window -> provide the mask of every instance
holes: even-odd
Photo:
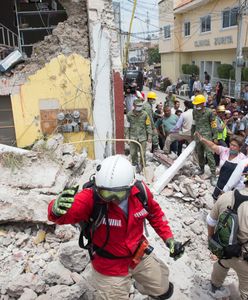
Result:
[[[190,36],[190,22],[185,22],[184,25],[184,35],[186,36]]]
[[[164,38],[170,38],[171,37],[170,26],[171,25],[167,25],[165,26],[164,27]]]
[[[201,31],[202,33],[205,32],[211,31],[211,17],[209,14],[208,16],[202,17],[201,20]]]
[[[222,14],[222,18],[223,20],[222,24],[222,28],[226,28],[237,25],[238,13],[238,9],[236,6],[235,8],[223,11]]]

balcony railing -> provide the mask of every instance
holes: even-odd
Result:
[[[19,48],[18,37],[19,36],[4,25],[1,22],[0,24],[0,44],[4,46],[16,48]]]

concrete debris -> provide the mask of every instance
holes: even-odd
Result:
[[[172,167],[168,168],[166,172],[155,182],[153,186],[154,190],[158,193],[160,193],[163,189],[178,172],[183,166],[186,162],[190,154],[194,151],[195,145],[195,141],[192,141],[182,153],[175,161],[171,166]]]
[[[63,145],[63,137],[59,135],[46,142],[42,141],[36,143],[31,151],[24,154],[23,166],[13,170],[1,164],[0,193],[1,226],[0,235],[0,300],[50,300],[75,300],[80,299],[95,300],[94,290],[90,283],[90,261],[87,251],[78,247],[78,241],[80,230],[78,226],[66,225],[61,226],[52,224],[47,221],[47,203],[66,187],[72,183],[79,183],[80,189],[93,173],[99,161],[88,160],[85,154],[77,154],[71,146]],[[175,289],[174,299],[193,300],[208,300],[213,299],[209,295],[209,280],[213,262],[210,257],[207,247],[207,240],[206,217],[213,204],[212,193],[213,189],[208,179],[204,180],[198,176],[189,176],[185,174],[193,173],[197,166],[188,158],[187,162],[159,194],[154,196],[161,206],[167,217],[177,240],[184,242],[190,238],[191,242],[186,248],[185,255],[175,263],[169,256],[168,249],[148,223],[149,240],[159,258],[165,261],[170,269],[170,280],[174,283]],[[152,188],[153,182],[161,177],[168,168],[150,157],[148,161],[149,178],[148,185]],[[133,287],[130,299],[137,300],[148,299],[140,294]],[[76,163],[69,169],[64,160],[65,155],[69,157]],[[227,285],[236,280],[236,276],[232,272],[227,279]],[[237,283],[232,289],[232,295],[237,295]]]

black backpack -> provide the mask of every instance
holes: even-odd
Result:
[[[94,177],[92,177],[89,182],[88,182],[83,185],[83,189],[87,188],[91,188],[93,191],[93,198],[94,202],[93,211],[90,217],[88,222],[80,222],[81,231],[79,238],[79,246],[84,249],[88,250],[91,259],[93,259],[94,252],[99,255],[106,258],[113,259],[127,258],[132,256],[117,256],[112,254],[104,249],[108,242],[109,238],[109,230],[110,232],[108,217],[108,203],[103,201],[97,194],[94,179]],[[92,243],[92,242],[95,231],[101,224],[105,217],[106,222],[107,234],[105,241],[100,248]],[[138,198],[142,204],[144,208],[148,211],[148,198],[144,184],[140,181],[136,180],[135,185],[140,191],[137,195]],[[84,239],[88,242],[85,245]]]

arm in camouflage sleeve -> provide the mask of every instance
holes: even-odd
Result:
[[[217,138],[218,133],[217,126],[217,119],[215,115],[211,112],[210,115],[209,119],[212,130],[213,138],[213,140],[216,140]]]
[[[191,136],[194,137],[194,134],[196,130],[195,122],[195,118],[194,109],[193,111],[193,120],[191,130]]]
[[[147,114],[145,122],[147,134],[149,138],[150,137],[152,136],[152,130],[151,121],[149,115]]]
[[[130,123],[130,118],[128,113],[126,117],[127,117],[127,122],[129,127],[127,127],[127,132],[126,130],[127,135],[126,138],[129,139],[130,139],[130,126],[131,128]]]

